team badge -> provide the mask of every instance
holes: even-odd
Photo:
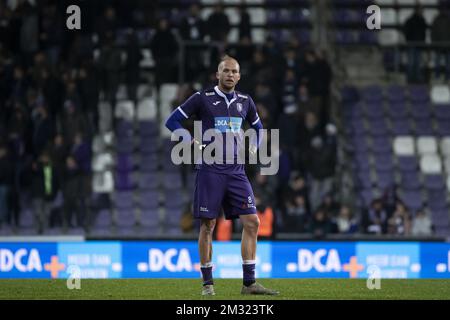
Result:
[[[241,103],[237,103],[237,111],[240,112],[242,111],[242,104]]]

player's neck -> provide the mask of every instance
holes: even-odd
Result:
[[[226,94],[230,94],[234,93],[234,87],[230,89],[225,89],[219,82],[218,86],[219,90],[224,93]]]

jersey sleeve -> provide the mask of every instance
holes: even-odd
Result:
[[[193,115],[198,115],[200,111],[201,103],[201,97],[200,92],[197,92],[190,97],[182,104],[177,108],[187,120],[189,118]]]
[[[249,99],[249,109],[246,116],[246,120],[253,126],[259,121],[259,117],[257,111],[256,106],[252,98],[250,96]]]

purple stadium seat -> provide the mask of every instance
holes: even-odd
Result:
[[[431,108],[429,104],[425,103],[420,103],[418,104],[412,104],[411,107],[411,114],[415,120],[427,120],[427,119],[431,118]]]
[[[184,198],[182,190],[178,190],[165,190],[165,208],[173,209],[177,209],[181,208],[185,206],[186,202]]]
[[[397,103],[389,104],[387,107],[387,114],[393,119],[400,119],[404,120],[408,115],[408,111],[406,106],[403,101],[402,103]]]
[[[140,151],[145,154],[154,153],[158,152],[159,141],[157,137],[155,136],[141,136],[140,143]]]
[[[144,209],[146,210],[141,210],[140,217],[140,224],[145,227],[158,227],[160,223],[159,220],[159,213],[157,209]]]
[[[372,45],[373,45],[378,43],[378,39],[376,35],[376,33],[369,31],[362,31],[361,33],[360,31],[358,35],[359,43],[363,44]]]
[[[166,226],[175,226],[179,227],[184,208],[167,208],[165,214],[165,218],[164,220],[166,224]]]
[[[353,103],[359,100],[359,94],[358,90],[354,87],[350,86],[346,86],[341,89],[341,98],[343,103]]]
[[[133,190],[134,189],[136,185],[135,184],[132,180],[132,178],[131,174],[127,173],[116,172],[115,177],[115,189],[121,191]]]
[[[69,228],[67,231],[67,235],[78,235],[83,236],[85,233],[84,229],[79,227],[75,227],[77,228]]]
[[[106,228],[110,226],[111,226],[112,220],[111,213],[109,210],[105,209],[99,211],[94,223],[94,228]]]
[[[418,168],[418,160],[413,156],[400,156],[402,157],[398,157],[398,168],[402,171],[416,171]]]
[[[142,209],[149,209],[154,210],[158,208],[159,206],[159,191],[151,190],[143,190],[141,191],[140,191],[138,200],[139,206]]]
[[[23,210],[22,213],[19,218],[20,222],[19,223],[20,227],[25,228],[29,228],[33,226],[34,226],[34,217],[33,212],[29,209],[25,209],[27,210]]]
[[[429,91],[427,87],[423,85],[413,85],[408,87],[409,89],[409,95],[411,102],[428,102],[429,100]]]
[[[355,38],[353,33],[349,31],[336,31],[335,36],[335,43],[340,44],[338,45],[343,45],[355,43]]]
[[[159,132],[159,129],[157,123],[153,121],[140,121],[139,124],[139,132],[141,136],[158,136]]]
[[[175,172],[171,173],[166,172],[163,178],[163,184],[164,188],[169,190],[176,189],[180,189],[183,187],[182,182],[181,174],[179,172]]]
[[[421,182],[417,173],[412,171],[410,172],[404,172],[401,177],[401,182],[400,184],[403,189],[410,190],[416,190],[420,188],[421,186]]]
[[[122,120],[118,122],[116,126],[116,134],[118,138],[131,138],[133,135],[134,130],[133,127],[133,123],[129,121]]]
[[[377,153],[390,153],[392,150],[392,143],[390,139],[386,137],[380,136],[377,137],[372,139],[372,150]]]
[[[384,171],[392,171],[394,167],[393,159],[391,154],[386,154],[380,153],[382,154],[376,154],[374,159],[375,167],[377,172]]]
[[[128,209],[117,209],[116,212],[116,221],[115,219],[116,226],[123,227],[130,227],[134,226],[136,218],[135,219],[135,214],[134,209],[130,208]]]
[[[119,225],[115,230],[115,236],[120,237],[129,237],[133,238],[136,237],[136,229],[134,224],[132,225]]]
[[[131,154],[127,154],[126,153],[122,154],[118,154],[117,159],[117,171],[123,173],[127,173],[132,171],[134,166],[133,167],[133,162]]]
[[[132,153],[134,150],[134,139],[132,138],[120,138],[118,137],[116,144],[116,149],[118,153]]]
[[[424,178],[424,185],[426,189],[431,190],[444,190],[445,186],[445,183],[443,178],[442,175],[436,175],[425,175]]]
[[[364,206],[366,207],[370,206],[371,203],[374,198],[374,194],[372,190],[373,189],[365,189],[360,192],[360,196]]]
[[[357,168],[361,171],[366,171],[370,169],[370,165],[369,158],[367,153],[362,153],[364,154],[356,154],[354,158]]]
[[[370,121],[377,120],[381,120],[384,116],[384,110],[383,105],[378,102],[368,102],[366,106],[366,110],[365,113],[367,117],[368,117]]]
[[[414,211],[416,211],[420,209],[423,205],[422,196],[420,192],[421,191],[403,191],[403,193],[401,197],[400,197],[407,207]]]
[[[447,226],[442,227],[440,226],[436,226],[435,230],[435,234],[438,236],[446,237],[450,236],[450,228]]]
[[[406,98],[405,95],[405,88],[402,86],[396,85],[392,85],[387,88],[387,96],[390,103],[392,104],[404,102]]]
[[[430,192],[428,192],[428,200],[427,198],[428,207],[433,211],[438,211],[444,209],[446,209],[448,205],[447,203],[445,190],[439,192],[439,191],[434,190]]]
[[[439,119],[437,120],[438,126],[436,130],[436,131],[439,136],[446,136],[450,135],[450,120],[444,119]]]
[[[383,190],[395,184],[395,179],[392,171],[379,171],[381,172],[377,172],[377,186],[381,189]]]
[[[373,85],[365,87],[361,90],[361,95],[363,99],[364,100],[368,103],[372,103],[373,104],[380,103],[383,99],[383,91],[381,87],[377,85]],[[378,105],[379,108],[379,104]]]
[[[90,230],[89,235],[92,236],[102,238],[106,237],[111,235],[111,231],[110,227],[94,227]]]
[[[435,105],[434,107],[435,115],[437,119],[446,120],[450,120],[450,105]]]
[[[64,233],[62,228],[60,227],[52,227],[44,230],[43,233],[45,235],[55,236],[59,235],[63,235]]]
[[[140,168],[141,172],[152,172],[156,171],[159,165],[159,159],[158,154],[154,153],[150,153],[152,154],[145,154],[141,157],[140,164]]]
[[[359,171],[357,172],[356,173],[356,179],[355,183],[356,185],[365,189],[368,189],[372,187],[372,179],[370,173],[370,171]]]
[[[2,225],[4,226],[0,227],[0,236],[10,236],[14,234],[14,231],[11,226],[7,225]]]
[[[389,133],[389,129],[385,120],[383,119],[379,119],[381,120],[377,120],[369,121],[370,131],[372,134],[373,135],[385,135]]]
[[[434,135],[434,131],[432,126],[431,119],[426,119],[428,120],[419,120],[415,121],[415,131],[416,135],[420,135],[424,136],[424,135],[428,136],[430,135]]]
[[[138,185],[140,189],[154,189],[158,187],[159,185],[159,177],[157,173],[155,172],[150,172],[146,173],[141,173],[139,176],[139,180]]]
[[[132,191],[124,191],[122,192],[116,192],[113,197],[113,202],[116,208],[125,209],[129,209],[133,207],[134,205],[134,196]]]
[[[408,120],[399,118],[399,119],[392,120],[392,131],[393,135],[399,136],[402,135],[407,135],[411,134],[412,130],[412,125],[410,121]]]

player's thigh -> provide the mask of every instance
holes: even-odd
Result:
[[[218,217],[220,213],[222,203],[226,188],[226,177],[221,174],[199,170],[197,173],[194,195],[194,216],[197,218],[213,219]]]
[[[249,214],[255,214],[256,210],[254,196],[252,188],[250,183],[246,175],[242,174],[243,175],[230,175],[228,179],[225,198],[226,202],[223,207],[227,217],[232,216],[237,216]]]

